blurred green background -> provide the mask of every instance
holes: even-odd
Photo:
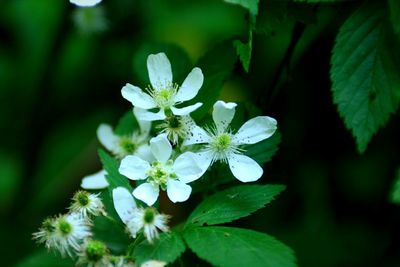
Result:
[[[126,81],[143,87],[148,83],[143,77],[146,67],[140,64],[149,51],[156,52],[165,51],[178,70],[182,62],[174,62],[173,54],[181,49],[187,53],[191,66],[213,46],[226,39],[240,39],[246,42],[248,33],[248,16],[244,8],[217,0],[188,1],[104,0],[100,6],[90,9],[79,9],[65,0],[12,0],[0,2],[0,206],[1,266],[13,266],[33,254],[39,248],[31,239],[31,233],[36,231],[44,217],[64,212],[74,191],[78,189],[81,178],[99,169],[100,164],[96,154],[98,143],[94,134],[101,121],[115,124],[120,116],[130,108],[130,103],[120,97],[120,90]],[[400,153],[400,115],[393,116],[388,125],[376,135],[365,154],[357,154],[354,141],[340,119],[331,98],[329,73],[331,52],[338,29],[354,7],[354,3],[315,5],[277,1],[262,1],[253,44],[253,55],[249,73],[245,73],[238,61],[231,78],[224,85],[220,98],[226,101],[252,101],[263,109],[265,114],[277,118],[282,135],[281,147],[274,159],[265,166],[264,183],[285,183],[288,189],[266,208],[239,222],[242,226],[266,232],[276,237],[294,249],[300,266],[400,266],[400,208],[388,202],[388,196],[399,165]],[[29,260],[19,266],[28,266]]]

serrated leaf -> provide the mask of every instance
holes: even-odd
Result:
[[[345,123],[346,127],[351,130],[356,140],[359,152],[364,152],[369,142],[378,129],[386,124],[390,115],[397,109],[399,102],[398,92],[400,85],[398,73],[400,73],[399,54],[396,50],[399,44],[392,44],[393,39],[385,22],[386,13],[380,3],[366,3],[357,10],[342,26],[336,40],[332,58],[331,76],[333,83],[332,87],[334,102],[338,106],[338,110]]]
[[[132,132],[133,132],[139,128],[137,121],[134,115],[132,110],[130,110],[123,115],[119,121],[115,129],[115,133],[118,135],[122,136],[132,134]]]
[[[191,114],[195,120],[200,119],[203,117],[218,99],[222,87],[224,83],[229,77],[237,60],[236,54],[231,42],[227,41],[219,44],[210,50],[200,59],[196,65],[197,66],[202,69],[204,76],[204,82],[196,97],[190,101],[187,102],[188,105],[200,102],[204,103],[202,107]]]
[[[215,226],[213,227],[195,227],[187,229],[184,233],[184,238],[191,250],[201,258],[216,266],[229,267],[240,267],[245,266],[258,267],[293,267],[297,266],[295,256],[292,250],[284,244],[269,235],[251,230],[227,227],[221,227]]]
[[[282,185],[241,185],[225,190],[207,198],[197,206],[190,216],[187,221],[188,224],[202,225],[206,224],[211,225],[226,223],[249,215],[259,209],[263,207],[270,202],[280,193],[286,188]]]
[[[71,259],[67,258],[62,258],[61,255],[58,255],[53,252],[50,252],[43,249],[35,252],[19,262],[19,263],[14,266],[17,267],[69,267],[74,266],[74,262]]]
[[[106,178],[109,184],[108,188],[111,193],[114,188],[121,186],[126,188],[130,191],[132,191],[132,187],[131,187],[127,178],[119,173],[118,168],[119,170],[119,163],[115,158],[111,157],[108,153],[101,149],[99,149],[98,153],[104,169],[107,173]]]
[[[266,162],[270,161],[277,151],[279,147],[281,140],[281,135],[279,131],[276,131],[271,137],[253,145],[247,147],[245,150],[244,154],[250,157],[256,161],[261,165],[265,164]]]
[[[146,261],[151,260],[158,260],[170,263],[174,262],[181,254],[185,251],[186,247],[180,235],[173,231],[169,233],[162,233],[158,239],[153,244],[149,244],[147,240],[144,241],[137,246],[134,251],[133,255],[137,263],[141,264]]]
[[[253,15],[257,15],[258,13],[258,6],[259,0],[223,0],[226,2],[239,5],[249,10],[249,12]]]

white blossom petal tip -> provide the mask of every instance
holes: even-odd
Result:
[[[129,101],[135,106],[140,107],[138,108],[149,109],[157,107],[155,102],[151,96],[144,92],[140,88],[127,83],[121,90],[122,97]]]
[[[159,187],[153,185],[149,183],[144,183],[140,185],[133,191],[133,196],[147,204],[148,206],[152,206],[157,200],[159,193]]]
[[[166,88],[172,84],[172,71],[170,62],[165,53],[160,53],[156,54],[150,54],[147,59],[147,67],[149,75],[150,82],[154,89],[158,90],[159,89]]]
[[[117,187],[112,191],[114,207],[122,221],[126,224],[130,219],[134,210],[137,207],[133,197],[131,193],[125,188],[121,187]]]
[[[235,141],[240,144],[254,144],[259,142],[272,136],[275,132],[277,128],[277,121],[271,117],[265,116],[258,116],[248,121],[244,124],[242,126],[234,136]]]
[[[95,5],[101,2],[103,0],[70,0],[70,3],[74,4],[78,6],[85,7],[90,7]]]
[[[232,154],[228,159],[228,161],[230,169],[235,177],[242,182],[252,182],[257,180],[261,177],[263,173],[263,169],[260,167],[258,163],[249,157],[244,155],[234,154]]]
[[[146,161],[142,159],[137,156],[129,155],[122,159],[119,169],[120,174],[121,174],[132,180],[142,180],[147,178],[147,172],[150,168],[150,164]]]
[[[114,151],[119,139],[118,136],[115,135],[111,126],[107,124],[100,124],[97,130],[97,137],[101,144],[109,151]]]
[[[167,134],[161,134],[152,138],[150,141],[151,152],[158,161],[164,163],[170,159],[172,152],[172,146],[168,140]]]
[[[175,97],[175,101],[178,102],[182,102],[190,100],[194,98],[197,94],[203,84],[204,78],[203,74],[200,68],[196,67],[190,72],[177,93]]]
[[[102,189],[108,187],[109,185],[108,181],[106,179],[105,175],[107,174],[105,170],[102,170],[94,174],[86,176],[82,179],[81,186],[84,189],[91,190]]]
[[[167,194],[170,200],[175,203],[178,202],[182,202],[186,201],[189,197],[191,193],[192,189],[190,186],[178,180],[169,180],[167,183]]]

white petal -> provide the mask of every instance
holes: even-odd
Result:
[[[201,167],[202,171],[202,175],[206,172],[210,165],[212,164],[213,154],[210,150],[206,150],[197,153],[199,162],[199,166]]]
[[[277,121],[271,117],[265,116],[258,116],[248,121],[244,124],[242,126],[234,136],[234,141],[240,144],[253,144],[261,141],[268,138],[273,135],[277,128]]]
[[[159,162],[165,163],[171,157],[172,151],[172,147],[168,139],[166,134],[161,134],[156,137],[155,137],[150,140],[150,145],[152,153]]]
[[[236,154],[232,153],[228,158],[229,165],[230,169],[235,177],[242,182],[250,182],[258,180],[262,175],[263,174],[263,170],[258,164],[258,163],[249,157],[248,156]]]
[[[178,102],[182,102],[193,99],[197,94],[203,83],[204,79],[203,73],[202,73],[201,69],[196,67],[192,70],[184,81],[182,85],[177,93],[175,97],[175,101]]]
[[[164,53],[160,53],[156,54],[152,54],[148,56],[147,61],[147,65],[149,76],[150,81],[152,85],[155,90],[166,88],[172,85],[172,73],[171,66],[170,62],[167,57]]]
[[[97,189],[101,189],[105,188],[109,186],[109,184],[106,179],[105,174],[106,176],[106,171],[104,170],[102,170],[94,174],[87,176],[86,176],[82,179],[81,186],[83,188],[88,190],[93,189],[93,190]]]
[[[108,150],[112,152],[116,150],[116,146],[118,145],[119,136],[115,135],[111,126],[107,124],[102,124],[98,127],[97,132],[97,137],[101,144]]]
[[[84,7],[88,7],[93,6],[101,2],[103,0],[70,0],[70,3],[74,4],[78,6]]]
[[[186,201],[189,197],[191,193],[192,189],[190,186],[180,181],[169,179],[167,183],[167,194],[170,200],[175,203],[178,202],[182,202]]]
[[[234,116],[235,112],[235,107],[238,105],[235,103],[231,103],[233,102],[226,103],[223,101],[218,101],[214,104],[213,109],[213,111],[212,116],[218,131],[220,133],[224,132],[231,122]]]
[[[164,111],[161,109],[156,113],[151,112],[145,109],[135,107],[136,116],[139,117],[140,117],[141,120],[145,121],[149,121],[164,120],[166,117]]]
[[[203,105],[200,102],[195,104],[182,108],[171,107],[171,110],[174,115],[181,116],[189,115],[192,112],[196,110]]]
[[[140,185],[133,191],[133,193],[134,197],[142,201],[148,205],[148,206],[152,206],[157,200],[159,193],[159,187],[155,185],[153,185],[149,183],[144,183]]]
[[[183,143],[184,146],[188,145],[204,143],[210,143],[211,141],[211,139],[207,132],[202,128],[196,125],[194,125],[194,126],[190,128],[189,133],[186,139]]]
[[[202,169],[200,165],[200,161],[199,156],[194,153],[190,152],[186,152],[182,154],[175,160],[173,167],[173,169],[175,173],[178,177],[181,182],[187,183],[191,182],[200,178],[203,173]]]
[[[147,109],[155,108],[157,106],[155,102],[151,96],[144,92],[138,87],[132,85],[128,83],[122,88],[121,93],[123,97],[124,98],[131,102],[134,106],[136,106],[140,108]]]
[[[122,159],[119,169],[119,172],[123,175],[127,177],[132,180],[142,180],[146,178],[147,176],[147,172],[150,168],[150,164],[146,161],[142,159],[137,156],[131,155],[129,155]]]
[[[151,126],[151,121],[144,121],[140,116],[142,111],[144,110],[136,107],[134,107],[133,112],[136,119],[139,125],[141,134],[144,135],[148,136],[150,132]]]
[[[125,224],[131,219],[132,215],[132,214],[136,208],[136,204],[132,195],[126,188],[122,187],[117,187],[112,191],[114,207],[116,211],[121,219]]]
[[[155,161],[155,158],[152,153],[149,145],[147,144],[139,146],[134,155],[135,155],[146,161],[150,163]]]
[[[163,267],[167,265],[167,263],[165,262],[160,261],[156,260],[151,260],[147,261],[141,264],[140,267]]]

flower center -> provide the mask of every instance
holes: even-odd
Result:
[[[217,152],[221,152],[225,151],[230,147],[232,142],[231,135],[227,133],[222,133],[214,138],[211,145],[213,149]]]
[[[132,154],[136,151],[137,147],[137,143],[136,145],[132,140],[132,138],[128,137],[121,137],[119,143],[120,147],[121,147],[125,154]]]
[[[153,209],[151,208],[146,208],[144,212],[144,214],[143,219],[146,224],[153,224],[155,217],[155,213]]]
[[[76,200],[81,207],[86,207],[89,203],[90,201],[88,193],[87,193],[83,191],[80,191],[76,193],[75,198],[75,202]]]
[[[152,167],[151,168],[148,172],[149,180],[150,182],[158,184],[161,188],[162,190],[166,190],[167,186],[168,179],[170,178],[174,178],[177,176],[169,171],[172,166],[172,161],[170,160],[165,164],[163,164],[159,162],[156,162],[152,163]]]
[[[89,261],[96,262],[100,260],[105,254],[107,249],[105,245],[102,242],[98,241],[90,241],[87,245],[86,250],[85,248],[85,253]]]
[[[46,232],[51,233],[53,233],[55,230],[54,221],[51,219],[46,219],[43,223],[42,225]]]
[[[159,107],[163,109],[169,108],[175,104],[174,97],[176,93],[178,88],[178,84],[172,84],[166,88],[162,88],[157,90],[149,90],[151,91],[151,95]]]
[[[64,235],[67,235],[71,233],[72,231],[72,226],[68,221],[63,218],[61,218],[58,223],[58,228],[60,232]]]
[[[181,121],[180,121],[178,116],[171,115],[173,116],[170,116],[166,118],[166,122],[169,128],[172,129],[178,129],[180,128],[182,124]]]

